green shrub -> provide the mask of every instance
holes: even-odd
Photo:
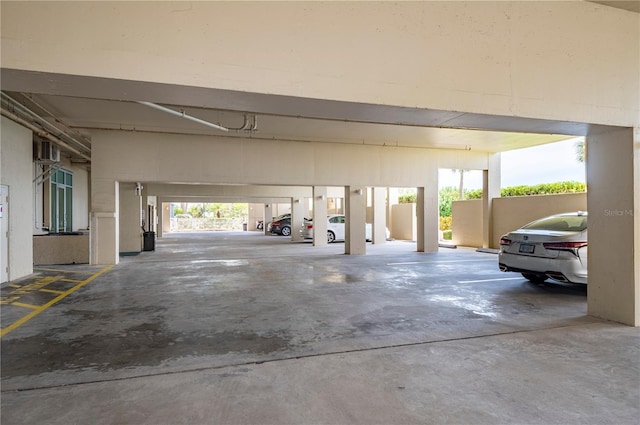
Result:
[[[453,217],[450,216],[446,217],[440,217],[439,229],[444,231],[453,229],[452,228],[452,218]]]
[[[443,233],[443,239],[446,240],[452,240],[452,230],[445,230]]]
[[[416,203],[417,201],[417,194],[405,194],[399,196],[398,201],[400,204],[407,203]]]

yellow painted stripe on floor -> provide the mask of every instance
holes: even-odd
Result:
[[[78,273],[87,274],[93,272],[90,270],[86,270],[82,271],[76,270],[63,270],[59,269],[43,268],[38,268],[34,267],[34,270],[41,271],[48,271],[60,273]]]
[[[64,278],[60,279],[59,280],[61,281],[75,283],[79,283],[83,281],[81,280],[79,280]]]
[[[43,292],[57,294],[62,294],[65,292],[63,291],[47,289],[41,289],[38,291]]]
[[[19,302],[12,302],[10,305],[27,308],[31,309],[35,309],[34,310],[39,308],[41,307],[37,305],[33,305]]]
[[[0,338],[19,327],[31,319],[44,311],[56,303],[84,286],[101,275],[105,273],[115,266],[111,265],[104,268],[91,276],[87,279],[76,285],[40,307],[5,328],[0,329]]]
[[[21,288],[21,286],[16,284],[10,284],[7,286],[11,287],[16,288]]]

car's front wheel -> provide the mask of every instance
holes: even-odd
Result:
[[[281,231],[281,234],[284,236],[289,236],[291,235],[291,231],[290,227],[286,226],[284,226]]]
[[[532,273],[522,273],[522,276],[526,279],[533,283],[541,283],[546,282],[547,278],[546,276]]]
[[[328,231],[327,234],[327,242],[329,243],[333,243],[335,240],[335,235],[332,231]]]

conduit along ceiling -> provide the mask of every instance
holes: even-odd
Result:
[[[292,97],[160,84],[2,69],[2,113],[6,116],[18,115],[33,126],[57,135],[65,144],[60,149],[74,160],[89,160],[91,130],[111,130],[238,137],[259,140],[281,140],[293,142],[318,142],[498,152],[559,141],[586,132],[583,124],[556,122],[422,109]],[[178,113],[172,114],[139,102],[150,102]],[[226,131],[206,125],[198,120],[224,127]],[[195,119],[185,119],[182,114]]]

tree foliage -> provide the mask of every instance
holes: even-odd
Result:
[[[443,187],[439,192],[439,213],[440,217],[450,217],[452,214],[452,202],[459,199],[459,189],[453,186]]]

